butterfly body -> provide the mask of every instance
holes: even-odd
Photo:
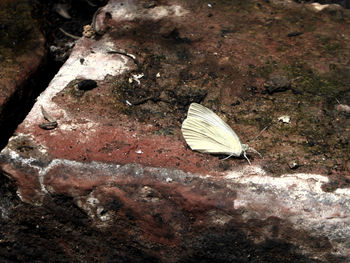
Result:
[[[226,124],[222,119],[209,109],[197,103],[192,103],[189,108],[187,116],[182,125],[182,130],[183,136],[190,148],[203,153],[220,154],[225,154],[225,155],[238,157],[243,154],[245,157],[245,151],[249,149],[248,145],[242,144],[239,138],[229,125]]]

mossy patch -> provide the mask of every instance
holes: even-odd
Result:
[[[235,117],[230,124],[244,138],[253,139],[262,131],[258,138],[248,143],[253,145],[266,158],[274,160],[274,163],[265,163],[265,169],[276,175],[295,171],[290,169],[290,163],[296,162],[298,166],[296,172],[313,170],[317,167],[327,173],[346,172],[346,164],[350,159],[350,154],[348,141],[350,140],[349,129],[350,122],[344,114],[335,109],[339,103],[350,104],[350,95],[348,90],[350,78],[346,73],[347,69],[338,65],[333,65],[328,73],[320,73],[301,60],[295,60],[287,64],[269,60],[266,63],[256,68],[256,75],[268,80],[271,75],[277,73],[288,76],[292,84],[291,89],[283,92],[268,94],[262,90],[262,94],[255,94],[241,103],[232,108]],[[277,119],[283,115],[291,116],[291,123],[283,123]],[[247,132],[247,126],[252,131]]]
[[[337,78],[336,74],[322,76],[316,72],[304,62],[296,62],[289,65],[283,66],[284,70],[294,82],[294,85],[297,89],[302,91],[305,95],[309,95],[318,97],[327,98],[327,100],[334,99],[339,91],[341,90],[342,85],[341,81]]]
[[[10,78],[14,78],[18,77],[18,72],[23,70],[23,66],[27,64],[28,56],[34,51],[38,51],[37,56],[41,52],[39,47],[43,44],[43,38],[39,30],[35,20],[31,16],[31,6],[29,5],[29,1],[15,1],[5,0],[0,3],[0,60],[0,67],[1,75]],[[41,50],[45,50],[43,46]]]
[[[40,145],[39,147],[35,142],[24,136],[17,136],[9,141],[9,143],[7,147],[17,153],[23,158],[27,159],[31,159],[32,165],[34,165],[44,167],[48,164],[50,159],[49,158],[43,151],[39,149]]]
[[[27,1],[3,1],[0,5],[0,25],[1,23],[0,32],[1,36],[0,43],[0,48],[7,52],[13,52],[17,56],[22,54],[34,48],[35,48],[34,43],[38,36],[38,31],[36,27],[35,21],[31,18],[30,7]]]

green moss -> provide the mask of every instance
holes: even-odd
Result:
[[[274,169],[275,174],[282,173],[284,168],[289,169],[285,164],[292,159],[304,159],[309,167],[305,166],[301,169],[311,169],[316,165],[321,165],[332,170],[337,160],[350,160],[350,152],[347,148],[348,136],[345,128],[349,120],[333,108],[341,101],[347,104],[343,94],[348,94],[347,89],[350,84],[350,78],[347,68],[339,64],[330,64],[330,70],[326,75],[318,72],[302,60],[296,60],[289,64],[273,61],[269,61],[257,69],[257,76],[267,79],[273,73],[287,75],[292,83],[292,90],[272,94],[268,94],[258,97],[254,96],[247,106],[242,105],[241,109],[236,115],[236,123],[258,128],[258,132],[267,127],[265,134],[273,134],[272,138],[266,137],[262,147],[265,151],[266,156],[270,155],[276,162],[268,169]],[[291,116],[291,124],[284,124],[276,119],[283,114]],[[279,153],[275,151],[275,145],[283,145],[287,153]],[[261,135],[260,140],[265,136]]]
[[[37,26],[31,16],[31,7],[27,1],[21,1],[19,0],[15,1],[5,0],[0,2],[0,55],[0,67],[1,75],[7,76],[9,78],[16,78],[18,75],[18,67],[21,67],[26,59],[24,55],[32,53],[34,50],[38,50],[38,45],[42,45],[42,36]]]
[[[269,61],[265,63],[266,64],[257,68],[257,74],[258,76],[263,78],[268,79],[268,78],[272,72],[274,72],[278,67],[278,63],[275,61]]]
[[[31,17],[31,8],[27,2],[28,1],[5,1],[0,4],[0,25],[1,23],[0,32],[1,36],[0,41],[0,49],[10,49],[18,55],[22,52],[27,52],[28,48],[29,49],[35,48],[33,41],[37,39],[39,33],[36,29],[35,21]]]
[[[309,11],[308,14],[305,12],[304,12],[301,10],[287,10],[289,11],[284,14],[284,20],[290,23],[290,24],[294,24],[294,25],[299,23],[304,22],[305,19],[309,16],[310,16]]]
[[[114,104],[114,109],[118,112],[120,112],[126,114],[130,114],[130,113],[126,104],[126,99],[125,95],[127,92],[127,90],[133,89],[132,85],[128,80],[127,76],[125,75],[117,79],[114,85],[111,86],[111,89],[110,93],[113,98]]]
[[[338,50],[342,47],[340,43],[336,43],[332,42],[334,43],[328,43],[324,46],[324,50],[328,53],[333,53]]]
[[[335,54],[336,56],[338,52],[344,49],[344,45],[342,43],[340,39],[337,39],[337,36],[332,36],[332,37],[328,35],[324,35],[318,34],[320,35],[316,35],[317,41],[318,39],[319,48],[324,50],[324,52],[328,53],[334,56]]]
[[[336,96],[340,88],[340,84],[334,76],[331,77],[323,76],[313,71],[306,63],[300,62],[296,62],[295,64],[289,65],[283,67],[284,71],[286,71],[290,78],[295,81],[296,88],[307,94],[314,96],[328,97],[328,98]]]
[[[285,52],[293,48],[294,48],[294,46],[286,43],[282,43],[284,44],[281,44],[276,47],[276,51],[279,52]]]
[[[335,22],[341,23],[346,21],[347,19],[347,15],[345,14],[343,10],[328,10],[329,15],[330,13],[330,18]]]
[[[282,16],[287,25],[293,28],[297,27],[300,30],[304,32],[313,32],[317,28],[316,23],[320,21],[321,17],[320,16],[305,9],[287,9],[283,11],[281,12],[284,12]]]
[[[317,40],[320,44],[325,45],[330,42],[331,39],[330,38],[328,35],[318,34],[315,36]]]

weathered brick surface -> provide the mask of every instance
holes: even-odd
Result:
[[[330,170],[348,155],[335,139],[340,133],[346,141],[345,128],[336,125],[332,118],[338,113],[327,106],[333,95],[328,92],[315,104],[313,91],[317,83],[320,92],[325,82],[338,94],[347,92],[320,74],[333,74],[330,64],[346,69],[346,63],[335,53],[339,47],[348,54],[339,35],[336,45],[319,44],[320,33],[332,35],[332,28],[348,26],[348,14],[344,10],[342,24],[333,12],[314,13],[290,2],[288,8],[265,1],[245,1],[211,3],[184,1],[113,1],[99,11],[95,27],[100,36],[78,39],[70,57],[43,93],[0,155],[1,169],[7,176],[16,180],[24,209],[36,204],[31,220],[54,236],[43,246],[55,256],[62,255],[63,261],[136,262],[302,262],[346,262],[349,258],[348,203],[349,193],[343,168]],[[223,160],[216,156],[192,152],[186,145],[179,130],[189,104],[194,101],[200,102],[213,109],[229,123],[244,141],[255,136],[268,124],[268,129],[256,140],[248,143],[263,154],[263,158],[251,155],[252,167],[242,157]],[[329,152],[319,153],[320,149],[329,151],[316,131],[326,128],[318,126],[307,126],[308,114],[315,114],[320,122],[330,122],[327,144],[335,143],[341,148],[332,149],[333,159],[325,158]],[[264,85],[272,72],[289,78],[291,86],[267,95]],[[46,122],[41,111],[41,105],[58,122],[57,128],[50,130],[41,129],[39,125]],[[79,90],[76,85],[83,79],[94,79],[98,87],[85,91]],[[328,20],[322,33],[313,27],[318,18]],[[291,122],[287,124],[277,121],[281,114],[291,115]],[[290,162],[298,162],[296,173],[291,173]],[[303,29],[303,34],[287,34]],[[293,64],[296,58],[304,63]],[[313,64],[312,71],[304,65]],[[348,124],[344,116],[337,116]],[[40,214],[49,219],[40,219]],[[30,237],[37,233],[31,230]],[[343,32],[350,37],[349,30]]]

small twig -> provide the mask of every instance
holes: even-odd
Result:
[[[92,3],[88,0],[85,1],[91,6],[94,7],[98,6]]]
[[[148,97],[144,98],[143,98],[137,101],[132,101],[130,102],[134,105],[138,105],[143,104],[149,100],[151,100],[155,102],[159,100],[159,99],[153,96]]]
[[[131,54],[126,53],[126,52],[115,50],[111,50],[106,52],[109,54],[118,54],[126,56],[132,59],[134,62],[138,67],[138,69],[141,69],[141,65],[137,59]]]
[[[97,16],[100,12],[103,7],[101,7],[97,9],[92,18],[92,20],[91,25],[94,32],[99,35],[103,35],[103,32],[100,32],[96,30],[96,18]]]
[[[92,18],[92,20],[91,25],[94,31],[96,31],[95,22],[96,24],[96,18],[99,13],[101,9],[101,7],[97,9],[94,14]]]
[[[39,126],[41,129],[50,130],[55,129],[57,126],[58,125],[57,122],[47,122],[49,123],[45,123],[39,124]]]
[[[52,122],[56,122],[56,119],[49,114],[44,108],[45,107],[41,106],[41,110],[44,117],[47,121]]]
[[[77,40],[81,38],[78,36],[73,35],[65,31],[64,29],[60,28],[59,29],[60,31],[67,36],[72,38],[76,40]]]
[[[292,37],[299,36],[303,34],[304,33],[300,31],[296,31],[294,32],[288,33],[287,35],[288,37]]]
[[[43,129],[48,130],[54,129],[56,128],[58,124],[55,118],[50,115],[44,108],[41,104],[41,110],[43,117],[49,122],[45,123],[39,124],[39,127]]]

